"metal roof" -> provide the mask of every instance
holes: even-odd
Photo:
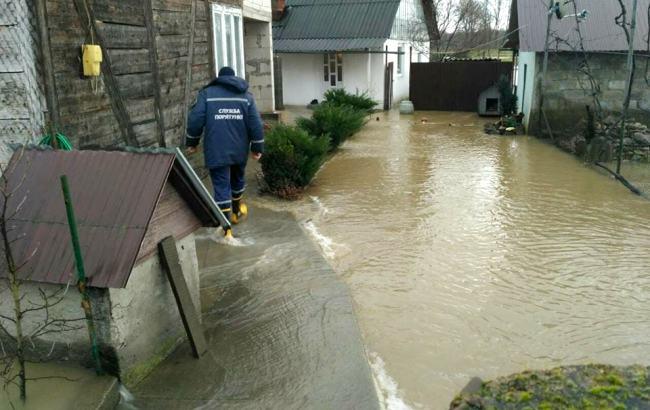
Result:
[[[576,7],[579,14],[584,9],[589,12],[587,18],[580,23],[584,47],[587,52],[610,51],[620,51],[627,50],[628,46],[623,29],[615,23],[615,17],[620,14],[620,7],[618,1],[614,0],[599,1],[587,0],[576,0]],[[545,44],[548,1],[544,0],[512,0],[509,32],[516,30],[505,45],[513,48],[517,48],[521,51],[531,51],[540,52],[545,50]],[[566,17],[560,20],[553,16],[551,26],[550,50],[557,51],[572,51],[579,44],[578,35],[575,29],[575,17]],[[647,50],[648,20],[648,8],[650,0],[638,0],[637,11],[637,25],[634,45],[636,50],[641,51]],[[632,0],[623,0],[627,10],[627,20],[629,24],[632,5]],[[557,37],[567,40],[568,44],[552,40]]]
[[[400,2],[399,0],[289,0],[282,19],[273,23],[273,30],[274,50],[278,52],[307,52],[381,50],[384,41],[390,37],[393,24]]]
[[[19,149],[14,154],[6,172],[9,189],[13,193],[7,204],[7,216],[13,215],[7,223],[11,229],[12,250],[17,263],[27,262],[20,272],[21,278],[32,281],[58,284],[77,283],[69,229],[59,178],[64,174],[68,176],[74,209],[77,221],[85,268],[90,286],[117,288],[125,287],[137,258],[152,216],[168,178],[204,225],[218,225],[222,215],[211,198],[207,203],[195,184],[201,182],[184,168],[184,159],[180,151],[146,152],[99,151],[63,151]],[[6,277],[6,269],[1,269],[0,277]],[[5,203],[0,197],[0,207]]]
[[[273,47],[275,52],[287,53],[308,52],[320,53],[322,52],[345,51],[377,51],[382,49],[385,39],[374,39],[369,39],[282,39],[274,40]]]

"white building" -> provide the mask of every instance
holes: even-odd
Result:
[[[418,0],[389,0],[369,1],[353,0],[344,2],[329,0],[287,0],[286,7],[281,0],[276,8],[278,20],[273,22],[273,42],[277,60],[276,68],[281,72],[276,74],[276,100],[280,97],[285,105],[305,105],[316,99],[320,101],[325,91],[332,88],[343,88],[350,92],[366,92],[387,110],[394,103],[409,97],[410,62],[426,61],[421,53],[427,44],[415,43],[414,38],[422,39],[421,31],[416,33],[415,29],[421,27],[422,9]]]

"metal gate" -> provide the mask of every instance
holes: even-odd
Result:
[[[476,111],[477,107],[479,94],[487,88],[495,84],[499,78],[503,74],[511,78],[513,67],[512,62],[503,62],[495,60],[464,60],[458,61],[423,63],[411,63],[410,80],[410,98],[416,110],[465,111]]]

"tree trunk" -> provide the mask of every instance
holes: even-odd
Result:
[[[430,61],[432,61],[437,50],[437,45],[441,37],[438,25],[437,16],[437,11],[433,2],[433,0],[421,0],[421,4],[423,9],[424,21],[427,31],[429,38],[429,54]]]
[[[9,268],[10,272],[10,287],[14,305],[16,336],[16,354],[19,367],[19,378],[20,398],[25,401],[26,395],[26,378],[23,336],[22,321],[22,313],[20,293],[20,288],[14,267],[10,266]]]
[[[26,377],[25,364],[24,345],[22,323],[23,312],[21,304],[20,281],[18,277],[18,272],[19,268],[16,264],[13,255],[7,227],[7,204],[10,197],[5,193],[9,191],[6,177],[6,170],[2,170],[5,174],[2,175],[4,202],[1,210],[0,219],[0,232],[2,241],[4,248],[4,255],[7,266],[8,273],[7,282],[12,296],[14,308],[16,334],[15,338],[16,344],[16,356],[19,366],[19,378],[20,398],[24,401],[26,397]]]

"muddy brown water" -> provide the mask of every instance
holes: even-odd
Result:
[[[483,120],[472,114],[431,113],[408,116],[377,114],[365,129],[348,142],[322,169],[305,200],[293,209],[351,291],[370,362],[388,408],[446,409],[453,396],[475,375],[487,379],[527,369],[579,363],[649,364],[650,324],[650,202],[630,194],[622,185],[553,147],[528,136],[489,136],[482,133]]]

